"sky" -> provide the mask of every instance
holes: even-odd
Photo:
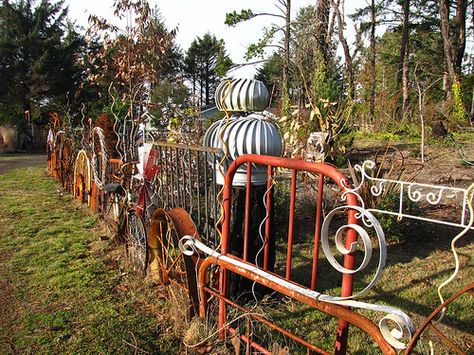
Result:
[[[260,11],[271,12],[279,11],[275,8],[275,0],[241,0],[237,1],[225,0],[149,0],[151,5],[157,5],[169,29],[177,28],[177,42],[181,47],[185,51],[197,36],[202,37],[207,31],[219,38],[224,39],[227,51],[234,63],[245,63],[244,55],[249,44],[258,40],[262,33],[262,28],[271,24],[274,19],[267,17],[258,17],[246,22],[241,23],[234,27],[228,27],[224,22],[226,13],[242,9],[252,9],[255,13]],[[70,16],[76,20],[77,24],[87,28],[89,15],[94,14],[110,19],[113,17],[113,0],[66,0]],[[291,14],[294,19],[299,8],[305,6],[316,3],[316,0],[293,0]],[[232,74],[237,77],[253,77],[255,70],[255,65],[236,70]],[[346,6],[346,12],[350,13],[356,8],[365,6],[366,0],[350,0]],[[351,25],[347,34],[351,37]]]

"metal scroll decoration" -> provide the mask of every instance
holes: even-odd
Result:
[[[399,218],[407,218],[457,227],[465,228],[469,224],[468,217],[469,212],[468,207],[468,202],[473,197],[469,194],[468,189],[411,182],[373,177],[368,174],[368,171],[373,169],[376,164],[372,161],[368,160],[359,165],[355,165],[354,169],[361,174],[361,179],[359,185],[353,188],[348,188],[346,193],[352,193],[357,196],[363,208],[365,208],[364,202],[358,193],[358,190],[367,183],[371,183],[370,192],[373,196],[379,196],[383,193],[385,188],[390,185],[396,185],[399,195],[399,203],[397,211],[382,210],[375,208],[366,209],[371,212],[387,214],[395,216]],[[458,202],[461,208],[461,212],[460,221],[455,222],[436,219],[414,215],[406,212],[406,198],[415,203],[427,203],[431,205],[438,205],[445,201]]]
[[[371,161],[366,161],[359,165],[355,165],[354,169],[362,175],[359,185],[353,188],[348,187],[343,196],[351,193],[357,196],[362,206],[358,208],[350,207],[358,211],[356,217],[361,219],[365,225],[369,227],[373,226],[377,230],[379,226],[377,221],[373,219],[372,212],[397,216],[400,219],[405,218],[463,228],[451,241],[451,250],[453,255],[455,267],[450,276],[438,286],[437,291],[441,305],[445,301],[441,290],[456,277],[460,267],[459,259],[456,249],[456,242],[470,230],[474,229],[474,212],[473,207],[474,183],[467,188],[459,188],[447,186],[442,186],[373,177],[366,172],[375,167],[375,163]],[[425,203],[433,206],[442,204],[444,202],[457,202],[461,210],[460,221],[453,221],[441,220],[415,215],[405,212],[406,198],[415,203]],[[395,185],[398,190],[399,198],[398,211],[392,211],[373,208],[365,209],[363,200],[357,191],[365,184],[372,184],[369,189],[370,193],[374,196],[380,196],[386,187]],[[324,238],[327,238],[327,228],[323,230],[322,241],[325,254],[332,266],[344,273],[353,273],[365,266],[367,254],[370,258],[371,250],[366,245],[367,237],[364,230],[357,226],[352,226],[360,236],[364,244],[365,256],[361,266],[356,270],[347,270],[336,263]],[[380,244],[380,255],[379,266],[373,279],[365,289],[355,296],[359,295],[370,289],[380,277],[385,261],[385,245]],[[350,252],[341,245],[339,230],[336,234],[336,247],[342,254]],[[437,322],[441,321],[446,310],[444,307]],[[380,324],[382,332],[385,335],[382,320]]]
[[[102,189],[107,179],[108,156],[106,148],[106,144],[104,134],[102,128],[98,127],[95,127],[92,132],[92,157],[91,161],[93,178],[98,188]]]

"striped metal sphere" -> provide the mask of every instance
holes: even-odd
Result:
[[[222,169],[225,174],[231,163],[238,157],[245,154],[256,154],[276,156],[280,156],[282,152],[282,139],[277,125],[267,116],[262,113],[254,113],[244,116],[232,115],[226,127],[226,118],[220,120],[211,125],[204,135],[204,146],[218,148],[223,152],[218,157],[215,163],[216,169],[217,184],[224,185],[224,177],[220,172],[218,168],[218,163],[222,160],[224,149],[223,143],[220,138],[221,134],[229,152],[223,164]],[[262,185],[266,183],[267,167],[263,165],[252,164],[252,172],[251,181],[253,185]],[[246,165],[242,165],[237,171],[234,177],[233,186],[245,186],[246,182]],[[209,164],[215,164],[211,160]]]
[[[267,106],[268,108],[270,98],[269,93],[264,83],[258,80],[250,79],[233,79],[222,81],[218,86],[215,93],[215,99],[216,105],[220,111],[241,112],[250,112],[263,111]]]

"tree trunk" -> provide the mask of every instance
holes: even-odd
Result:
[[[285,20],[284,43],[284,55],[283,66],[282,89],[282,111],[283,115],[288,115],[289,113],[290,100],[289,95],[289,75],[290,41],[290,18],[291,2],[290,0],[286,0],[285,7],[286,12],[285,15]]]
[[[370,111],[370,117],[372,123],[375,119],[375,96],[376,74],[376,70],[375,66],[376,62],[376,43],[375,39],[376,21],[376,17],[375,0],[371,0],[371,26],[370,45],[371,49],[370,58],[371,86],[370,89],[370,105],[369,109]]]
[[[330,3],[326,0],[317,0],[316,9],[316,24],[315,33],[317,45],[316,49],[320,54],[325,62],[329,61],[330,54],[330,50],[328,44],[329,19],[330,11]]]
[[[453,55],[454,69],[455,73],[459,76],[461,75],[462,62],[465,50],[466,42],[466,22],[467,4],[467,0],[457,0],[457,6],[455,20],[455,31],[453,39]]]
[[[403,15],[402,36],[402,40],[400,50],[401,71],[399,71],[399,78],[401,75],[401,80],[397,80],[402,83],[402,115],[401,119],[405,117],[408,111],[409,101],[409,15],[409,11],[410,0],[404,0],[403,5]]]
[[[354,81],[353,59],[350,52],[349,46],[343,32],[344,28],[344,23],[341,12],[339,8],[340,1],[336,1],[338,2],[333,1],[332,3],[337,16],[338,24],[338,35],[343,48],[346,65],[346,69],[348,84],[348,98],[353,100],[355,92]],[[343,0],[343,5],[345,1]]]
[[[205,105],[209,104],[210,95],[210,82],[209,84],[210,79],[209,74],[210,76],[209,69],[209,63],[206,63],[206,67],[205,84]]]
[[[471,126],[474,126],[474,88],[473,86],[472,93],[471,103],[470,118],[470,122]]]
[[[446,69],[446,80],[445,84],[446,98],[448,101],[452,100],[452,86],[454,82],[455,76],[453,59],[452,52],[452,46],[449,34],[449,0],[439,0],[440,22],[440,26],[443,43],[444,53]]]

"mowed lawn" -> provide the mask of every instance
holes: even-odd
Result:
[[[126,266],[123,254],[104,229],[100,220],[85,207],[80,205],[67,194],[62,193],[57,182],[47,175],[45,156],[7,155],[0,158],[0,353],[180,353],[181,342],[179,334],[173,331],[173,320],[166,318],[168,303],[160,294],[157,286],[130,271]]]

